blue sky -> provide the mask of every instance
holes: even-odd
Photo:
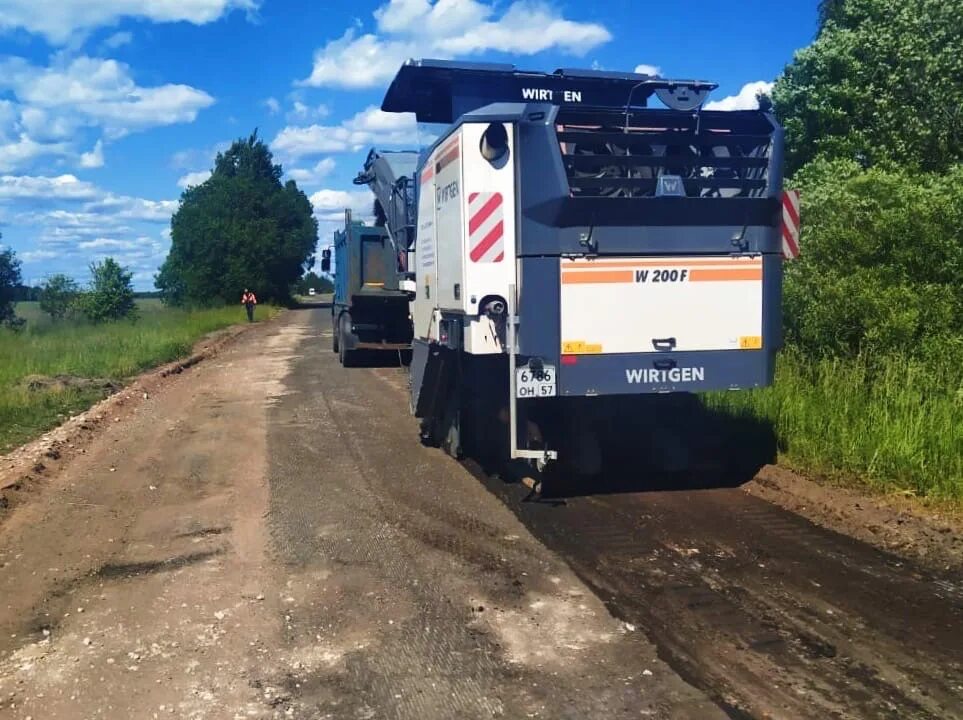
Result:
[[[509,0],[0,0],[0,244],[11,245],[23,262],[24,280],[35,284],[51,273],[65,272],[85,282],[89,262],[111,255],[132,269],[138,289],[152,289],[153,275],[169,249],[169,220],[184,185],[203,181],[218,149],[257,128],[284,167],[313,200],[325,245],[344,205],[369,210],[369,197],[350,184],[369,146],[412,146],[417,142],[413,119],[376,110],[396,67],[408,57],[437,57],[512,62],[526,69],[551,70],[557,67],[657,68],[664,77],[695,77],[721,83],[713,98],[729,109],[752,103],[757,89],[777,76],[796,50],[810,43],[816,30],[816,0],[664,3],[636,0],[597,2]]]

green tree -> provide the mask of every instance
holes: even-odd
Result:
[[[78,302],[83,314],[93,322],[101,322],[124,319],[136,319],[138,314],[131,282],[132,274],[110,257],[99,263],[92,263],[90,267],[92,278],[90,289],[81,295]]]
[[[16,316],[14,309],[14,305],[21,283],[20,262],[11,248],[0,250],[0,326],[16,329],[21,328],[24,323],[23,319]]]
[[[935,360],[943,356],[963,358],[963,215],[963,165],[943,175],[877,168],[865,170],[850,160],[816,160],[794,178],[803,195],[803,252],[798,260],[787,264],[784,296],[787,339],[813,355],[851,356],[862,353],[874,356],[895,352]]]
[[[172,220],[172,247],[155,281],[167,301],[177,304],[200,304],[236,302],[245,286],[255,291],[260,300],[288,301],[290,290],[313,263],[318,229],[310,201],[293,180],[281,184],[282,168],[274,163],[271,151],[255,132],[249,138],[237,140],[226,152],[218,154],[211,177],[201,185],[189,188],[182,194],[179,207]]]
[[[67,275],[61,274],[55,274],[45,280],[41,287],[39,302],[41,310],[50,315],[53,320],[61,320],[67,315],[78,295],[79,289],[77,283]]]
[[[787,140],[787,171],[793,173],[815,157],[854,159],[862,163],[919,168],[925,171],[944,171],[963,159],[963,3],[940,0],[830,0],[820,4],[821,28],[815,42],[798,53],[775,85],[773,96],[777,116],[785,127]]]
[[[328,293],[333,292],[333,283],[329,278],[323,277],[312,271],[307,273],[298,284],[298,293],[307,296],[309,289],[313,288],[319,293]]]

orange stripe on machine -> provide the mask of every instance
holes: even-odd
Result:
[[[578,271],[570,271],[562,274],[562,284],[628,283],[634,283],[634,276],[632,270],[610,270],[608,271],[594,271],[590,272]]]
[[[690,272],[690,282],[709,282],[732,281],[757,281],[762,280],[763,274],[761,268],[749,268],[745,269],[695,269]]]
[[[750,259],[735,258],[731,259],[699,260],[684,260],[672,261],[660,260],[646,261],[642,260],[636,261],[615,261],[593,260],[563,261],[562,270],[592,270],[598,268],[672,267],[682,267],[687,268],[708,266],[718,268],[727,268],[762,267],[762,257]]]

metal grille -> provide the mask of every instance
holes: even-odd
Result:
[[[632,112],[567,110],[560,113],[557,120],[557,133],[572,197],[642,198],[655,196],[659,176],[681,177],[686,197],[697,198],[761,198],[767,195],[773,127],[761,113],[706,111],[694,113],[654,110]]]

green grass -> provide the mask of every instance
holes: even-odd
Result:
[[[21,303],[16,306],[16,313],[27,320],[26,330],[18,333],[0,330],[0,453],[9,450],[59,423],[67,415],[81,411],[103,397],[103,392],[89,389],[28,390],[22,380],[29,375],[68,375],[85,378],[101,378],[123,381],[148,368],[174,360],[189,353],[195,343],[205,334],[244,321],[244,310],[238,306],[190,311],[167,308],[155,300],[138,301],[142,316],[136,323],[124,322],[96,325],[72,321],[53,323],[42,315],[35,303]],[[258,320],[264,320],[278,311],[262,305],[257,312]]]
[[[781,354],[773,387],[749,392],[715,393],[705,396],[706,405],[739,416],[749,416],[771,423],[778,439],[781,461],[800,470],[862,482],[884,492],[909,491],[919,496],[956,501],[963,499],[963,368],[949,363],[937,365],[903,357],[845,360],[809,360],[791,349]]]

